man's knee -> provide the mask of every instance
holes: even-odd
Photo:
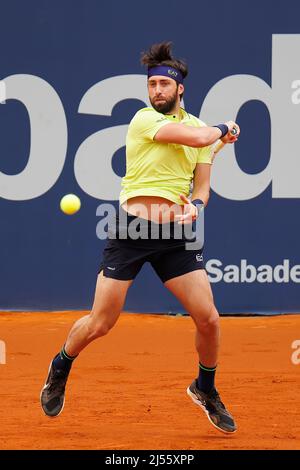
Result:
[[[202,313],[199,317],[197,323],[198,328],[202,331],[214,331],[218,329],[219,327],[219,315],[213,303],[207,307],[206,312],[202,312]]]
[[[89,339],[93,340],[100,337],[105,336],[111,329],[114,325],[115,324],[105,319],[97,320],[93,320],[93,319],[89,322],[88,327],[88,333]]]

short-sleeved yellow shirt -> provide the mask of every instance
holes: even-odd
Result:
[[[140,196],[159,196],[181,205],[183,204],[178,194],[182,193],[188,196],[190,192],[190,187],[193,177],[193,173],[197,163],[212,164],[212,147],[193,148],[184,145],[163,143],[153,140],[156,134],[161,127],[172,122],[179,122],[186,125],[197,127],[202,127],[207,125],[181,108],[181,120],[175,116],[162,114],[149,107],[138,111],[130,122],[126,140],[126,174],[122,180],[122,190],[120,194],[120,204],[133,197]]]

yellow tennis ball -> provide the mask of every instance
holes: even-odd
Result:
[[[68,194],[63,197],[60,202],[60,207],[63,212],[68,215],[76,214],[75,213],[79,210],[81,206],[81,202],[77,195],[72,194]]]

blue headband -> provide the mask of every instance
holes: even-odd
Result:
[[[174,68],[170,66],[162,65],[158,65],[160,66],[151,67],[148,71],[148,78],[158,75],[163,76],[174,79],[177,83],[183,84],[183,78],[182,74],[179,70]]]

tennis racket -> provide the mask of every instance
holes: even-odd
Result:
[[[226,144],[224,142],[220,141],[215,147],[213,152],[212,161],[213,162],[216,155]],[[237,134],[237,129],[235,128],[233,128],[230,132],[233,136]]]

